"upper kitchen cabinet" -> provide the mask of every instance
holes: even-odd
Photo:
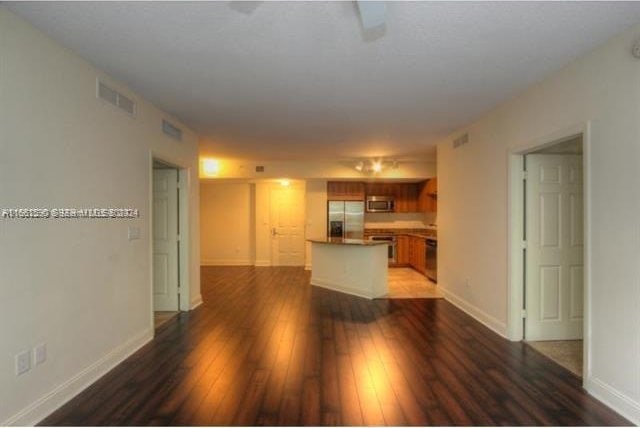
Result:
[[[418,192],[418,210],[425,212],[437,212],[437,178],[432,178],[422,183],[421,182]]]
[[[360,201],[364,201],[365,197],[365,186],[363,182],[345,181],[329,181],[327,184],[327,196],[328,200],[341,200]]]
[[[327,186],[328,200],[362,201],[367,196],[380,196],[393,197],[395,204],[395,213],[437,212],[437,180],[434,178],[420,183],[405,183],[371,182],[367,183],[351,181],[328,181]]]
[[[366,196],[386,196],[393,197],[395,202],[395,212],[404,213],[418,212],[418,187],[416,183],[366,183]]]
[[[366,196],[385,196],[396,197],[396,188],[394,183],[385,183],[373,182],[371,183],[366,183],[365,188],[366,186]]]
[[[418,184],[414,183],[401,183],[399,184],[395,184],[395,208],[397,213],[414,213],[419,211],[418,204]]]

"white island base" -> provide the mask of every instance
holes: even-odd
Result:
[[[339,239],[331,240],[309,240],[312,244],[311,285],[312,285],[371,299],[385,296],[388,292],[388,244],[384,242],[359,240]]]

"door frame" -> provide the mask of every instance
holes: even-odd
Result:
[[[524,329],[522,312],[523,306],[525,265],[523,255],[522,240],[524,228],[524,192],[522,180],[523,160],[525,155],[534,151],[557,144],[582,134],[583,156],[584,245],[583,252],[584,267],[583,334],[583,384],[591,375],[591,348],[590,344],[591,332],[591,209],[591,151],[590,122],[583,122],[558,131],[543,137],[528,141],[515,148],[508,150],[508,198],[507,203],[508,217],[508,262],[507,313],[507,333],[510,341],[522,341],[524,337]]]
[[[179,229],[179,282],[180,286],[179,303],[179,311],[190,311],[190,279],[189,275],[190,259],[189,249],[190,245],[190,224],[189,197],[191,184],[189,180],[190,169],[184,165],[178,160],[164,154],[160,154],[150,149],[148,167],[148,204],[149,220],[148,229],[149,287],[150,310],[149,317],[151,330],[155,336],[154,319],[153,268],[153,168],[154,160],[175,168],[178,172],[180,191],[178,201]]]

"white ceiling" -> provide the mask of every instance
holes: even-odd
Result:
[[[377,155],[404,157],[432,155],[434,139],[463,125],[636,22],[640,22],[640,3],[628,2],[483,3],[477,2],[387,2],[386,34],[374,37],[363,36],[355,2],[257,2],[234,4],[227,2],[136,2],[3,3],[42,30],[184,122],[206,139],[200,151],[207,154],[258,159],[342,158]]]

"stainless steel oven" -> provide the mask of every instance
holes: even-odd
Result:
[[[396,257],[396,237],[392,235],[373,235],[368,238],[374,241],[389,241],[388,252],[388,260],[389,264],[396,263],[397,258]]]
[[[393,197],[387,196],[367,196],[366,201],[366,211],[371,213],[382,212],[395,212],[395,202]]]

